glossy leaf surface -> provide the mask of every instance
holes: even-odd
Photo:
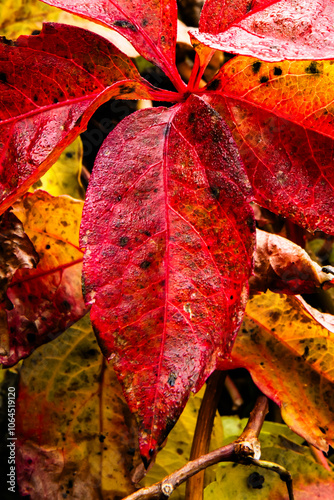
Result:
[[[35,351],[29,359],[24,361],[20,374],[19,395],[17,402],[17,477],[21,495],[29,495],[32,500],[63,498],[65,493],[68,498],[105,499],[122,498],[134,490],[130,480],[130,471],[139,460],[136,426],[124,400],[121,388],[111,367],[107,365],[99,349],[91,327],[89,317],[86,316],[68,330],[59,338]]]
[[[62,151],[81,132],[85,130],[88,120],[98,106],[112,97],[143,98],[148,97],[149,92],[132,62],[113,45],[97,35],[81,29],[64,25],[46,24],[40,35],[27,37],[22,35],[13,45],[0,41],[0,194],[1,212],[10,205],[46,172]]]
[[[180,83],[181,81],[175,66],[175,54],[177,23],[177,8],[175,0],[150,0],[143,2],[139,0],[115,0],[111,2],[107,0],[83,0],[79,3],[75,0],[42,0],[46,3],[79,15],[112,28],[128,39],[141,55],[158,66],[170,76]]]
[[[207,95],[208,101],[226,120],[232,131],[254,190],[255,199],[260,205],[293,221],[311,230],[319,229],[334,234],[334,172],[332,166],[332,159],[334,152],[334,132],[333,125],[327,115],[331,116],[332,104],[330,98],[333,78],[332,66],[326,62],[307,62],[271,64],[265,64],[253,59],[241,57],[233,59],[209,87],[217,91]]]
[[[1,352],[0,361],[5,366],[10,366],[29,355],[36,347],[53,339],[88,312],[81,293],[81,275],[83,252],[78,245],[79,228],[83,202],[66,197],[53,197],[40,190],[24,197],[22,202],[17,202],[13,208],[14,214],[20,219],[27,234],[34,245],[40,260],[36,269],[19,269],[12,279],[7,290],[7,296],[12,305],[6,308],[7,318],[7,328],[1,331]]]
[[[290,428],[309,442],[325,451],[334,443],[334,374],[333,367],[334,321],[333,316],[320,313],[309,306],[305,307],[301,298],[268,293],[253,298],[248,302],[244,322],[233,349],[231,366],[246,367],[250,372],[254,381],[263,392],[280,406],[283,418]],[[230,364],[226,363],[225,368]]]
[[[251,270],[254,233],[253,213],[247,203],[249,186],[230,132],[217,113],[200,98],[193,96],[184,103],[169,109],[159,108],[141,111],[122,121],[107,138],[99,152],[87,194],[83,218],[81,243],[86,249],[84,265],[84,285],[87,302],[92,303],[91,319],[103,351],[114,363],[116,371],[124,386],[127,399],[139,422],[142,455],[149,458],[178,418],[192,390],[198,390],[215,367],[217,356],[227,356],[241,320],[247,293],[247,281]]]
[[[253,56],[266,61],[300,60],[307,59],[332,59],[334,55],[334,5],[332,0],[279,0],[266,7],[266,2],[259,2],[262,7],[255,9],[247,16],[226,29],[224,23],[222,27],[226,30],[217,34],[217,21],[214,15],[212,29],[210,27],[210,20],[206,19],[205,27],[207,32],[203,33],[192,30],[192,35],[200,42],[212,48],[232,53]],[[217,2],[211,2],[212,6]]]
[[[251,293],[265,292],[269,289],[277,293],[291,294],[294,295],[308,293],[314,293],[318,291],[322,288],[327,289],[334,286],[334,273],[322,271],[321,266],[312,260],[305,250],[283,237],[257,229],[256,234],[256,244],[254,272],[249,281]]]

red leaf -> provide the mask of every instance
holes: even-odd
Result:
[[[177,24],[177,8],[175,0],[147,0],[143,2],[139,0],[116,0],[112,1],[104,0],[83,0],[79,2],[75,0],[42,0],[43,2],[57,7],[113,29],[128,39],[140,54],[145,58],[161,68],[171,79],[177,88],[184,89],[185,87],[177,71],[175,64],[175,55]]]
[[[34,244],[40,259],[36,269],[18,269],[9,284],[7,294],[11,307],[0,307],[0,322],[4,323],[0,329],[0,362],[5,366],[11,366],[27,356],[37,347],[52,340],[87,313],[81,290],[81,275],[83,251],[78,247],[79,227],[83,202],[71,198],[67,196],[53,197],[44,191],[37,191],[33,194],[29,193],[13,207],[14,213],[21,221],[25,231]],[[7,317],[3,318],[5,312]]]
[[[212,34],[217,34],[226,30],[233,24],[239,22],[244,18],[275,3],[279,2],[281,0],[240,0],[236,2],[229,0],[206,0],[202,10],[199,25],[200,32],[206,32]]]
[[[98,155],[89,187],[82,225],[82,243],[86,248],[84,263],[84,283],[86,300],[92,303],[91,318],[103,352],[113,363],[125,390],[129,406],[139,420],[141,453],[149,460],[157,445],[161,443],[179,416],[189,396],[190,390],[197,391],[215,368],[217,359],[228,354],[241,321],[247,294],[247,281],[251,271],[254,236],[254,218],[247,201],[249,186],[230,132],[217,113],[200,98],[192,96],[184,103],[169,109],[157,108],[138,112],[123,120],[107,138]]]
[[[254,56],[266,61],[272,61],[312,59],[330,59],[334,57],[334,4],[332,0],[280,0],[267,7],[265,6],[250,12],[252,13],[226,29],[227,22],[223,23],[224,31],[217,35],[217,18],[213,18],[212,29],[206,15],[203,22],[207,32],[203,33],[192,30],[193,37],[204,44],[212,48],[238,54]],[[214,9],[214,2],[212,2],[212,9]]]
[[[20,37],[13,45],[3,41],[0,45],[0,194],[1,212],[8,207],[46,172],[62,151],[78,134],[84,130],[90,117],[99,105],[112,97],[132,98],[151,98],[149,87],[142,79],[131,61],[108,41],[91,32],[74,27],[56,24],[46,24],[39,36]]]
[[[245,100],[211,93],[206,99],[222,115],[231,129],[254,190],[255,201],[265,208],[290,219],[294,222],[313,231],[318,229],[334,234],[334,172],[332,168],[332,160],[334,153],[334,140],[325,135],[318,133],[294,122],[292,117],[288,120],[277,115],[275,111],[269,112],[259,105],[250,103]]]

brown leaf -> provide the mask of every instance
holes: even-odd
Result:
[[[21,221],[11,212],[7,210],[0,218],[0,302],[6,300],[6,293],[7,287],[11,280],[17,269],[24,268],[35,268],[39,261],[39,257],[32,243],[27,235],[24,231]]]
[[[334,276],[330,268],[321,268],[316,262],[312,261],[308,254],[302,248],[283,237],[257,229],[256,238],[257,246],[255,256],[255,264],[254,275],[249,279],[251,293],[265,292],[268,289],[278,293],[284,293],[289,295],[293,295],[305,293],[313,293],[322,288],[327,288],[334,286],[332,282]]]

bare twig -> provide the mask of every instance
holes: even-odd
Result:
[[[285,482],[287,487],[289,496],[289,500],[294,500],[293,488],[292,483],[292,478],[290,473],[286,469],[279,465],[275,463],[261,460],[257,460],[253,458],[249,458],[247,462],[254,465],[270,470],[279,474],[281,480]]]
[[[206,390],[202,401],[197,420],[190,456],[190,460],[193,460],[209,452],[210,441],[215,414],[223,390],[225,378],[225,373],[220,371],[215,371],[208,380]],[[202,471],[191,477],[187,482],[186,489],[185,500],[202,500],[203,496],[204,476],[204,469]]]
[[[171,494],[178,486],[198,472],[205,469],[210,466],[225,461],[239,462],[244,464],[251,463],[250,459],[259,458],[259,445],[257,438],[259,434],[266,414],[268,410],[268,404],[266,396],[260,396],[257,401],[254,410],[252,411],[247,425],[241,436],[235,442],[220,448],[189,462],[183,467],[177,471],[166,477],[162,481],[141,489],[127,497],[123,500],[144,500],[163,499],[168,498]]]
[[[233,405],[232,408],[233,411],[236,411],[244,402],[240,393],[238,389],[229,375],[227,375],[225,381],[225,386],[232,400]]]

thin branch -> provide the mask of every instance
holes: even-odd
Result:
[[[257,460],[253,458],[248,459],[248,463],[270,470],[279,474],[281,480],[285,482],[287,487],[289,496],[289,500],[294,500],[293,488],[292,481],[292,477],[290,473],[286,469],[279,465],[275,463],[261,460]]]
[[[223,390],[225,378],[225,373],[220,371],[215,371],[210,377],[207,382],[206,390],[204,395],[198,415],[190,456],[190,460],[193,460],[203,455],[208,453],[210,445],[210,440],[215,416],[218,404]],[[199,473],[191,477],[187,482],[186,489],[185,500],[202,500],[203,496],[204,478],[204,470]]]
[[[189,462],[183,467],[177,471],[166,477],[162,481],[141,489],[125,498],[124,500],[144,500],[163,499],[168,498],[177,487],[195,474],[208,467],[217,463],[227,461],[246,463],[247,459],[258,458],[259,445],[257,438],[259,434],[266,414],[268,410],[268,402],[266,396],[260,396],[257,401],[254,409],[251,413],[249,420],[245,429],[240,437],[235,442],[220,448]]]
[[[231,376],[227,375],[225,381],[225,386],[232,400],[233,405],[232,407],[232,411],[235,411],[242,406],[244,402],[242,397],[238,389],[233,381],[230,377]]]

